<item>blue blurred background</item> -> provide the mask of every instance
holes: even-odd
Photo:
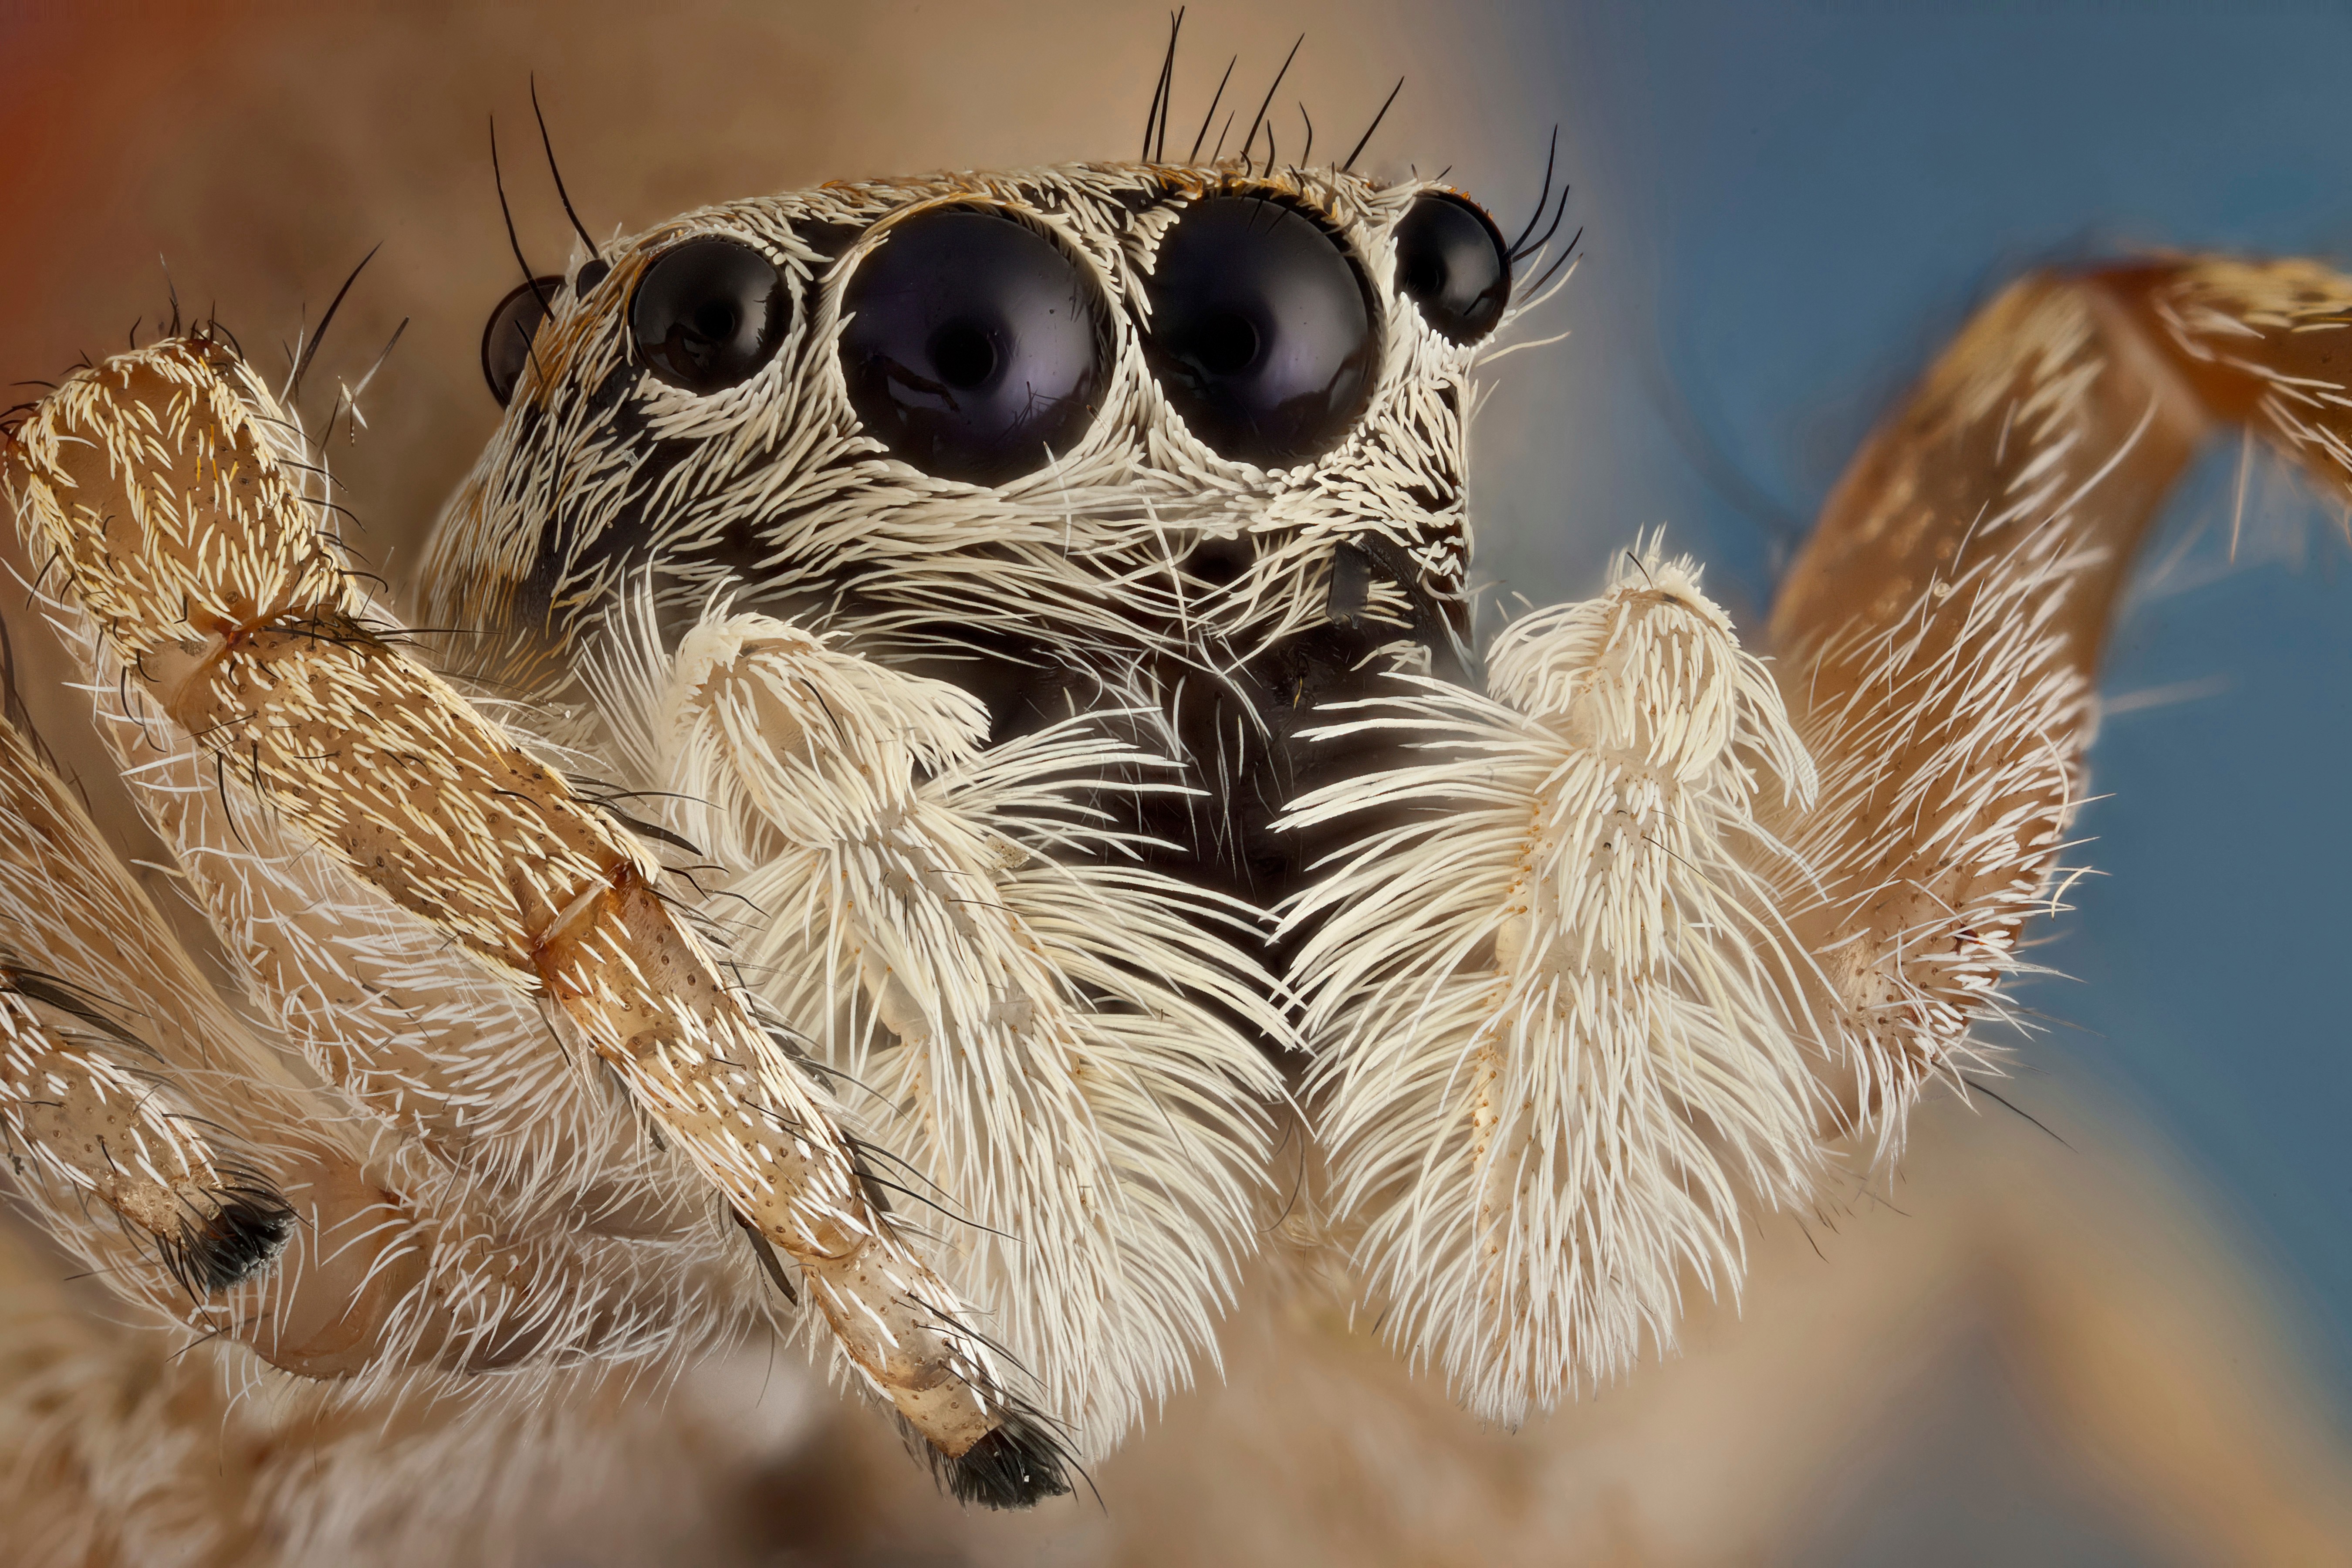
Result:
[[[1709,563],[1711,585],[1753,626],[1790,546],[1869,426],[1971,310],[2021,268],[2157,246],[2352,257],[2352,146],[2346,112],[2352,11],[2341,5],[2105,4],[1541,6],[1529,25],[1547,58],[1519,61],[1533,108],[1562,118],[1587,258],[1557,313],[1571,344],[1510,362],[1478,455],[1507,477],[1479,500],[1485,570],[1536,600],[1590,591],[1632,531],[1655,523]],[[2094,752],[2088,879],[2041,957],[2084,984],[2041,983],[2025,998],[2053,1019],[2011,1093],[2029,1110],[2051,1100],[2040,1071],[2133,1105],[2211,1182],[2222,1217],[2276,1274],[2333,1378],[2339,1410],[2352,1410],[2352,1028],[2343,994],[2352,880],[2352,618],[2339,515],[2255,467],[2236,568],[2225,570],[2242,454],[2233,440],[2196,470],[2149,554],[2112,649],[2103,687],[2119,704]]]

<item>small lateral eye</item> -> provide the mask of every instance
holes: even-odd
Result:
[[[634,349],[659,380],[698,395],[712,394],[741,384],[764,366],[781,343],[789,311],[784,280],[775,264],[761,251],[741,241],[716,236],[688,239],[654,258],[637,281],[628,312]]]
[[[1315,457],[1338,444],[1369,402],[1376,366],[1373,307],[1358,268],[1319,226],[1286,205],[1252,195],[1209,196],[1188,206],[1163,236],[1146,287],[1152,311],[1149,354],[1169,399],[1194,434],[1223,457],[1280,467]]]
[[[1421,195],[1394,230],[1398,289],[1414,301],[1431,328],[1456,344],[1473,343],[1492,332],[1508,305],[1511,287],[1510,265],[1504,242],[1487,216],[1470,202],[1443,191]]]
[[[509,292],[493,310],[485,327],[480,352],[482,368],[490,391],[502,406],[508,404],[525,367],[529,364],[532,340],[549,315],[549,308],[566,287],[566,280],[558,275],[534,279]]]
[[[845,290],[840,353],[850,400],[866,429],[900,459],[936,477],[981,484],[1002,482],[1038,469],[1076,444],[1092,424],[1108,382],[1110,353],[1100,291],[1058,246],[1012,216],[987,209],[944,207],[918,213],[890,226],[877,247],[860,260]]]

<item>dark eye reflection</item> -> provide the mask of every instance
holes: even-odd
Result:
[[[789,311],[784,282],[775,264],[753,247],[725,237],[710,236],[686,240],[653,260],[639,281],[631,303],[630,324],[635,349],[658,378],[691,392],[705,395],[741,384],[772,358],[782,340]]]
[[[1414,301],[1430,325],[1453,342],[1466,344],[1485,337],[1496,327],[1509,301],[1511,282],[1510,263],[1505,245],[1486,214],[1451,193],[1433,192],[1420,197],[1397,226],[1395,233],[1399,289]]]
[[[1162,239],[1146,287],[1151,305],[1150,361],[1172,405],[1195,435],[1224,457],[1271,467],[1319,456],[1345,436],[1368,403],[1377,365],[1372,307],[1355,264],[1318,226],[1290,206],[1255,196],[1220,195],[1187,206]]]
[[[924,211],[891,226],[878,247],[860,262],[845,290],[840,354],[851,402],[866,429],[902,460],[938,477],[977,483],[998,483],[1034,470],[1076,444],[1090,426],[1108,380],[1109,347],[1099,291],[1072,259],[1046,237],[1001,212],[961,207]]]

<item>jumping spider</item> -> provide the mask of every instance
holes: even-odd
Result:
[[[1480,1415],[1512,1423],[1673,1340],[1682,1282],[1736,1283],[1745,1215],[1813,1202],[1848,1152],[1891,1152],[1920,1089],[1972,1061],[2024,921],[2055,900],[2103,629],[2132,546],[2209,425],[2245,421],[2340,489],[2352,470],[2341,347],[2352,283],[2311,265],[2174,258],[2026,279],[1987,307],[1853,462],[1751,653],[1687,562],[1640,543],[1598,599],[1524,616],[1480,647],[1469,615],[1465,439],[1475,374],[1565,252],[1549,192],[1515,240],[1458,191],[1216,153],[1168,157],[1164,110],[1143,162],[828,186],[695,211],[526,280],[490,316],[482,358],[505,420],[436,531],[415,632],[352,563],[292,405],[209,322],[76,374],[11,426],[0,459],[40,612],[76,654],[97,727],[243,992],[223,995],[12,716],[0,748],[0,1112],[23,1204],[147,1321],[218,1339],[190,1363],[218,1394],[249,1359],[341,1386],[332,1402],[533,1400],[584,1370],[672,1366],[766,1316],[807,1328],[845,1374],[887,1399],[959,1496],[1002,1507],[1059,1493],[1191,1373],[1264,1237],[1326,1258]],[[197,1395],[164,1426],[226,1419]]]

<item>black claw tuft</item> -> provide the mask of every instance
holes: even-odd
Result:
[[[260,1273],[275,1260],[292,1234],[295,1211],[275,1192],[257,1186],[242,1186],[223,1192],[219,1207],[208,1219],[189,1219],[176,1242],[166,1245],[168,1265],[193,1293],[215,1293],[230,1289]]]
[[[1013,1413],[959,1458],[936,1457],[935,1468],[957,1500],[999,1510],[1028,1508],[1045,1499],[1070,1493],[1069,1460],[1058,1439],[1040,1421]]]

